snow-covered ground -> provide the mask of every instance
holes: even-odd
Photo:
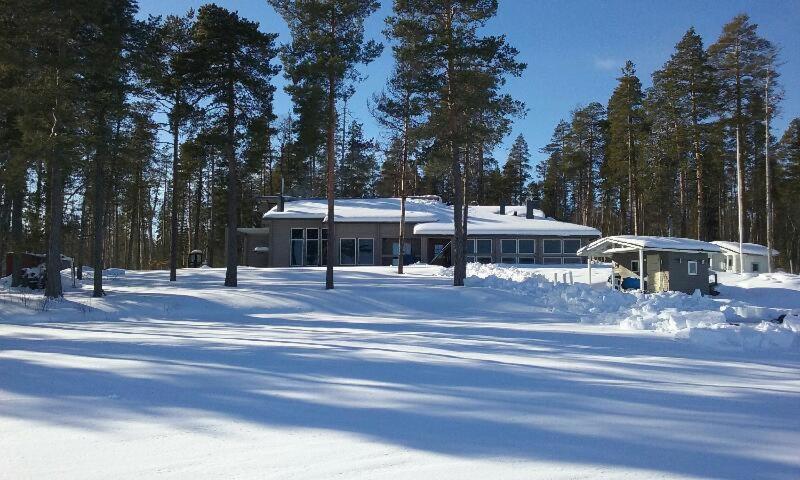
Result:
[[[487,269],[471,267],[467,288],[452,288],[446,270],[413,266],[403,278],[382,267],[337,269],[337,289],[325,292],[323,269],[241,269],[238,289],[222,288],[223,269],[181,270],[178,283],[170,286],[165,272],[127,272],[109,277],[105,299],[91,299],[90,285],[67,290],[65,300],[44,305],[37,298],[0,291],[0,478],[465,478],[638,478],[800,479],[800,345],[782,329],[780,338],[794,341],[723,348],[679,335],[680,328],[657,327],[647,308],[671,309],[673,322],[691,312],[709,317],[800,309],[800,278],[788,275],[722,275],[721,297],[712,301],[687,297],[641,299],[604,288],[608,270],[597,266],[590,288],[585,268]],[[577,285],[551,285],[552,274],[570,271]],[[624,321],[640,317],[642,330]],[[737,326],[757,331],[755,323]]]

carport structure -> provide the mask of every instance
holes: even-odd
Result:
[[[588,257],[589,278],[591,278],[592,259],[600,257],[611,258],[612,265],[611,288],[617,288],[617,274],[622,279],[630,277],[639,277],[639,291],[644,292],[680,291],[692,294],[696,289],[705,294],[709,293],[708,277],[709,263],[709,253],[720,253],[720,247],[711,243],[692,239],[672,237],[620,235],[601,238],[579,249],[577,255]]]

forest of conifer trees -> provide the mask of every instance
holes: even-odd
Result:
[[[235,245],[224,241],[239,226],[259,226],[258,197],[279,193],[315,197],[361,197],[436,194],[455,206],[454,265],[460,266],[469,204],[514,204],[533,196],[553,218],[595,226],[605,234],[675,235],[710,240],[739,240],[741,215],[743,240],[772,245],[781,252],[779,267],[800,263],[800,119],[793,120],[785,132],[769,131],[768,124],[781,108],[780,58],[777,47],[759,35],[757,27],[744,15],[733,18],[707,47],[691,27],[676,43],[672,56],[652,76],[652,87],[644,88],[631,61],[624,66],[610,99],[590,99],[557,125],[547,146],[535,146],[544,159],[534,167],[524,135],[517,136],[505,159],[493,156],[526,106],[503,91],[507,78],[522,75],[525,68],[504,36],[483,35],[481,29],[497,14],[495,0],[395,1],[382,38],[366,39],[363,22],[379,8],[374,0],[319,2],[269,0],[292,34],[285,44],[236,12],[211,4],[178,16],[141,18],[135,0],[3,0],[0,10],[0,252],[46,252],[73,256],[77,266],[170,269],[173,280],[191,250],[203,250],[210,266],[229,266],[225,285],[236,286]],[[370,92],[372,118],[352,118],[347,102],[361,87],[361,69],[390,48],[395,67],[381,92]],[[294,110],[280,117],[274,110],[275,79],[284,74]],[[383,143],[365,135],[364,123],[376,122],[389,136]],[[48,284],[48,296],[60,296],[61,286]],[[95,295],[103,295],[101,275],[95,280]]]

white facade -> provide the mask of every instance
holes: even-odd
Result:
[[[740,270],[740,263],[739,246],[738,242],[715,241],[711,243],[718,245],[722,252],[709,255],[712,269],[718,271],[742,272],[747,273],[762,273],[767,271],[767,248],[761,245],[749,243],[742,244],[742,248],[744,265],[744,269]],[[778,255],[779,251],[773,250],[772,253],[773,257]]]

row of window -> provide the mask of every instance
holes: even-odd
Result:
[[[290,266],[317,266],[326,264],[328,243],[327,228],[291,228]],[[341,238],[339,242],[339,264],[344,265],[371,265],[375,263],[374,238]],[[500,263],[515,264],[536,264],[536,241],[532,239],[500,239]],[[577,239],[544,239],[542,264],[582,263],[582,259],[577,257],[545,256],[551,255],[574,254],[580,247],[581,241]],[[492,239],[467,239],[466,262],[492,263]],[[396,265],[400,252],[398,239],[384,238],[381,245],[382,263]],[[420,260],[416,257],[412,257],[412,243],[407,239],[402,252],[409,263]]]

